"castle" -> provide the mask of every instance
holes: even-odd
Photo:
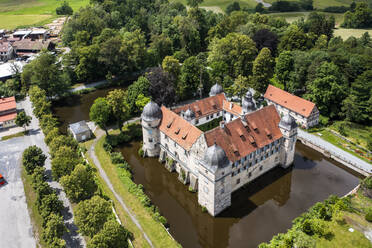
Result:
[[[144,107],[141,117],[141,121],[143,132],[143,149],[145,156],[154,157],[158,156],[160,161],[165,163],[167,169],[171,171],[177,171],[179,180],[185,184],[190,184],[189,188],[198,192],[198,201],[213,217],[231,205],[231,194],[238,189],[276,166],[288,167],[293,163],[297,136],[297,125],[293,117],[287,114],[281,119],[274,105],[269,105],[258,110],[249,90],[243,98],[241,106],[228,101],[220,85],[216,84],[210,90],[209,97],[175,109],[170,109],[164,106],[159,107],[155,102],[151,101]],[[220,122],[218,126],[205,132],[201,131],[198,127],[204,126],[213,121]]]

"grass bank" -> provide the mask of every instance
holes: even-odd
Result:
[[[4,136],[0,139],[2,140],[6,140],[17,137],[20,137],[28,134],[29,131],[21,131],[21,132],[14,134],[6,136]]]
[[[122,170],[112,163],[108,153],[104,150],[103,145],[106,136],[102,136],[95,145],[95,151],[98,158],[114,188],[131,210],[137,217],[142,227],[153,243],[157,247],[180,247],[180,245],[168,235],[162,224],[154,220],[150,213],[143,206],[137,197],[130,193],[129,188],[133,183],[130,177],[130,173]],[[147,243],[138,229],[131,221],[129,217],[116,200],[114,196],[111,196],[112,192],[108,189],[106,184],[102,181],[102,183],[110,196],[114,201],[116,206],[117,212],[125,227],[133,233],[135,237],[134,243],[135,247],[148,247]],[[139,245],[135,245],[138,241]]]
[[[31,181],[32,183],[31,175],[27,175],[25,171],[23,165],[22,168],[21,177],[23,182],[26,199],[28,210],[33,228],[33,234],[39,247],[46,248],[47,246],[43,240],[41,239],[41,235],[43,231],[43,229],[42,225],[43,219],[41,215],[40,215],[36,206],[37,195],[35,191],[32,186]]]

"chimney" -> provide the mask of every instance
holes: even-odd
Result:
[[[232,109],[233,104],[234,103],[230,102],[230,109]]]

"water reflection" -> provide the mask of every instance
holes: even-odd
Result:
[[[285,232],[291,225],[291,221],[316,202],[323,200],[331,194],[343,195],[357,185],[359,179],[328,161],[320,154],[298,143],[296,149],[295,166],[287,169],[276,168],[233,194],[232,199],[232,206],[214,218],[207,214],[202,212],[197,202],[197,195],[188,191],[187,187],[179,182],[176,174],[168,172],[156,159],[148,158],[143,159],[136,154],[140,143],[133,143],[132,145],[124,147],[121,150],[125,157],[132,166],[135,182],[143,184],[146,192],[161,212],[169,221],[171,234],[185,247],[256,247],[259,243],[270,240],[272,236],[280,232]]]

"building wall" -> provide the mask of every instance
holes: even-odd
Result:
[[[238,116],[226,111],[223,111],[223,114],[224,118],[223,118],[226,123],[230,122],[238,118],[240,116]]]
[[[152,157],[159,156],[160,150],[160,145],[159,147],[160,139],[160,130],[158,129],[159,123],[160,125],[160,120],[155,120],[151,122],[147,122],[143,120],[142,121],[141,125],[142,123],[143,141],[143,151],[145,152],[146,156]]]
[[[270,99],[265,99],[268,103],[269,104],[273,104],[276,108],[279,114],[283,116],[286,114],[292,115],[291,116],[295,119],[299,126],[306,128],[306,129],[317,125],[319,122],[319,112],[317,108],[315,107],[312,112],[310,116],[308,117],[307,118],[282,106],[274,102],[269,100]]]
[[[3,128],[7,128],[12,127],[16,125],[15,120],[14,118],[13,120],[5,121],[4,122],[0,122],[0,129]]]

